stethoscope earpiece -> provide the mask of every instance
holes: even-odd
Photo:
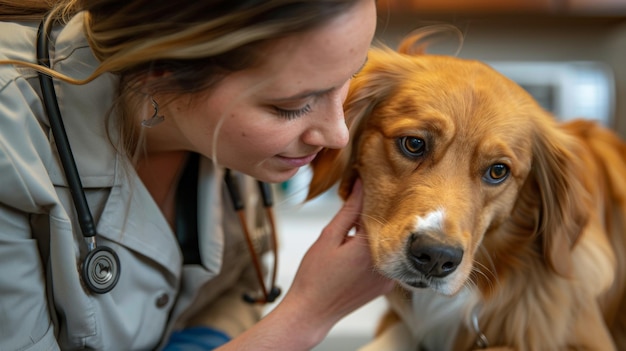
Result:
[[[243,300],[248,303],[252,304],[257,303],[272,303],[281,295],[282,291],[279,287],[275,286],[273,286],[267,294],[267,296],[264,296],[257,298],[252,297],[250,294],[246,293],[243,294]]]
[[[275,286],[273,287],[272,287],[269,293],[267,298],[267,302],[270,303],[274,302],[281,294],[282,292],[280,288]]]

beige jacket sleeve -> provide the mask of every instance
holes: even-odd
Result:
[[[38,242],[32,237],[30,224],[31,214],[47,211],[56,204],[56,195],[49,181],[43,179],[47,174],[44,164],[46,158],[52,155],[39,152],[46,149],[46,145],[40,145],[40,140],[45,140],[42,129],[34,118],[19,118],[23,114],[41,113],[37,97],[31,89],[24,89],[26,93],[17,92],[19,85],[29,85],[24,81],[19,81],[0,90],[0,175],[2,182],[0,189],[0,256],[2,260],[0,267],[0,336],[0,350],[59,350],[55,337],[53,325],[46,297],[46,274],[39,251]],[[31,169],[33,172],[19,172],[18,169]]]

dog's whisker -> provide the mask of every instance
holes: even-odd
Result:
[[[497,271],[495,263],[492,258],[488,250],[485,248],[481,246],[479,249],[484,253],[484,257],[487,259],[490,266],[486,266],[483,262],[476,261],[473,263],[478,264],[485,268],[486,271],[491,273],[491,275],[495,281],[494,283],[499,283],[498,276],[494,273]]]
[[[468,279],[463,283],[463,287],[468,290],[471,291],[478,289],[477,283],[472,280],[472,279]]]
[[[472,269],[473,274],[482,276],[486,282],[487,282],[490,289],[494,289],[496,285],[497,281],[497,276],[485,266],[481,263],[477,261],[474,261],[474,265]],[[490,274],[488,274],[480,268],[484,268]],[[474,284],[478,284],[474,281],[473,282]]]
[[[381,225],[384,225],[388,223],[388,222],[384,217],[371,215],[369,214],[361,213],[361,216],[366,219],[370,219]]]

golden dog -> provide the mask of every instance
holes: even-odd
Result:
[[[389,296],[391,309],[379,331],[395,323],[405,323],[416,349],[434,351],[483,349],[527,350],[626,350],[626,145],[608,130],[587,120],[559,123],[538,105],[526,91],[483,63],[446,56],[429,55],[410,50],[420,37],[408,37],[397,52],[385,47],[372,49],[367,65],[354,79],[345,104],[346,116],[352,132],[352,144],[344,150],[324,150],[314,162],[308,198],[313,198],[340,180],[339,193],[345,198],[357,176],[362,180],[364,195],[362,225],[367,233],[376,269],[398,282],[399,289]]]

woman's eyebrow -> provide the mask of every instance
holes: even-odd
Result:
[[[276,103],[299,100],[305,99],[311,97],[321,96],[335,89],[333,86],[332,88],[319,90],[306,90],[304,91],[288,97],[279,98],[275,99],[269,99],[270,102],[275,103]]]

